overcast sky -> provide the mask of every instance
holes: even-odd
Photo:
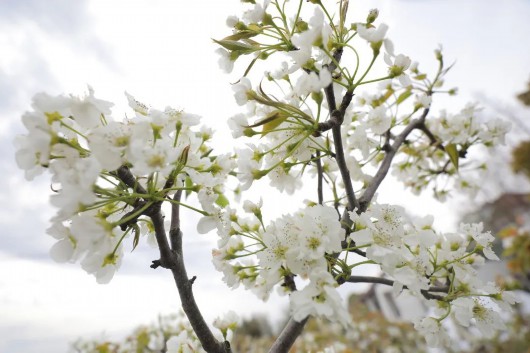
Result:
[[[66,352],[67,343],[80,336],[93,337],[104,332],[114,338],[137,325],[154,321],[159,313],[175,312],[179,304],[169,272],[151,270],[148,263],[156,257],[156,251],[145,246],[126,256],[122,267],[110,285],[99,285],[77,265],[56,265],[48,257],[48,249],[54,241],[45,235],[48,220],[54,211],[47,205],[50,191],[47,177],[43,177],[28,185],[14,163],[12,141],[15,134],[23,132],[19,117],[29,106],[32,96],[37,92],[82,94],[90,83],[98,97],[115,102],[118,114],[125,110],[124,90],[158,109],[170,105],[204,116],[204,122],[218,130],[217,140],[227,137],[226,119],[238,111],[229,86],[241,69],[228,76],[219,71],[211,39],[229,35],[229,29],[224,25],[226,16],[238,13],[239,1],[101,0],[0,0],[0,171],[4,181],[0,194],[0,223],[2,231],[0,243],[0,352]],[[406,54],[426,69],[434,66],[432,51],[442,43],[447,62],[456,61],[456,66],[448,76],[448,87],[458,86],[460,94],[452,101],[441,101],[449,111],[457,111],[468,101],[480,95],[514,109],[518,115],[529,113],[518,107],[513,96],[525,89],[530,73],[530,20],[530,0],[398,0],[362,1],[350,0],[350,13],[361,21],[370,7],[380,8],[380,21],[390,25],[389,36],[393,39],[397,52]],[[277,298],[262,306],[250,293],[227,290],[213,271],[209,256],[216,236],[197,236],[191,215],[186,228],[186,256],[190,274],[199,276],[194,286],[199,303],[206,308],[206,316],[210,319],[231,309],[241,313],[257,310],[272,313],[277,319],[288,302]],[[450,228],[456,218],[447,206],[415,198],[408,198],[393,184],[385,183],[381,194],[386,202],[397,202],[410,206],[412,213],[424,214],[427,204],[430,212],[439,215],[437,225]]]

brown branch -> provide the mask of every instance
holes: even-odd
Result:
[[[142,194],[147,194],[147,192],[137,181],[127,166],[122,165],[118,168],[114,174],[117,175],[120,180],[124,182],[127,186],[131,188],[136,192]]]
[[[343,240],[341,243],[341,245],[342,249],[346,250],[347,248],[347,251],[355,253],[361,256],[366,257],[366,252],[363,251],[359,249],[348,249],[351,245],[355,245],[355,242],[351,241],[350,240],[350,244],[347,240]]]
[[[382,284],[390,286],[394,286],[393,285],[395,281],[386,278],[365,276],[351,276],[345,281],[351,283],[365,283]],[[444,298],[441,296],[435,295],[428,292],[439,292],[446,293],[449,291],[449,287],[436,287],[432,286],[427,290],[421,290],[422,295],[427,299],[432,299],[441,300]],[[403,289],[408,289],[408,287],[404,285]]]
[[[179,203],[181,199],[182,194],[182,190],[180,189],[174,194],[173,199],[175,202],[172,206],[171,218],[170,231],[170,237],[171,249],[175,250],[176,249],[182,248],[182,235],[180,229],[180,210]]]
[[[330,120],[333,119],[338,123],[331,128],[335,150],[335,156],[342,180],[345,186],[346,197],[348,203],[346,207],[347,211],[351,211],[358,206],[348,168],[345,160],[344,149],[342,141],[341,125],[342,125],[344,118],[344,113],[348,105],[350,104],[353,93],[348,91],[345,95],[341,104],[341,110],[337,109],[334,95],[333,82],[325,88],[326,99],[327,99],[329,109],[331,113]]]
[[[415,129],[419,129],[424,123],[429,111],[429,108],[425,108],[421,117],[410,122],[408,126],[396,137],[392,145],[387,148],[386,154],[381,165],[372,180],[359,199],[359,208],[357,212],[361,213],[366,211],[375,193],[386,176],[388,172],[394,157],[402,144],[403,144],[410,133]]]
[[[317,176],[317,188],[318,202],[321,206],[323,203],[323,171],[322,164],[320,156],[320,151],[316,151],[316,156]]]
[[[150,217],[152,221],[159,250],[160,254],[160,260],[154,260],[151,267],[155,269],[160,266],[164,268],[170,269],[175,266],[176,260],[177,260],[175,254],[170,247],[166,234],[164,224],[164,218],[161,211],[161,202],[157,202],[146,211],[145,215]]]
[[[182,307],[193,329],[205,351],[210,353],[231,353],[229,341],[221,342],[216,339],[205,321],[200,311],[193,295],[192,286],[196,277],[189,279],[187,273],[184,263],[182,241],[182,232],[180,228],[180,215],[178,203],[173,203],[171,224],[169,233],[171,242],[171,249],[168,254],[169,246],[165,234],[163,218],[160,211],[156,214],[151,216],[155,230],[157,241],[162,238],[159,243],[161,259],[157,261],[153,261],[153,268],[160,266],[171,269],[179,294]],[[180,190],[175,193],[173,199],[178,202],[182,193]]]
[[[288,322],[270,349],[269,353],[287,353],[294,343],[296,339],[302,332],[304,327],[308,320],[308,317],[299,322],[295,321],[294,319],[290,318]]]
[[[418,129],[425,133],[425,134],[429,139],[431,143],[431,145],[436,147],[438,149],[445,152],[445,149],[443,145],[442,144],[427,127],[425,124],[425,122],[422,122],[424,123],[419,126],[418,125]]]

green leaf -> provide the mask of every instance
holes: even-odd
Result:
[[[130,227],[132,227],[134,234],[133,243],[133,247],[131,251],[132,252],[133,252],[139,243],[140,236],[141,234],[139,226],[136,224],[134,224]]]
[[[226,37],[221,40],[226,41],[238,41],[242,39],[247,39],[251,37],[255,36],[258,34],[256,32],[248,31],[242,31],[237,33],[236,33]]]
[[[398,97],[396,101],[396,104],[400,104],[412,95],[412,92],[409,90],[404,91],[406,92],[401,93]]]
[[[416,80],[423,80],[428,76],[425,74],[420,74],[414,77],[412,77]]]
[[[231,51],[235,51],[250,52],[255,50],[253,46],[248,44],[232,40],[217,40],[213,39],[214,42],[220,45],[226,49]]]
[[[269,132],[281,124],[287,118],[286,114],[278,110],[276,110],[266,115],[263,119],[259,121],[254,124],[248,126],[248,128],[258,127],[259,126],[263,126],[263,133],[267,133]]]
[[[191,188],[193,187],[193,183],[190,177],[188,176],[185,181],[185,186],[187,189],[185,194],[187,198],[192,192]]]
[[[216,204],[222,208],[224,208],[229,205],[229,201],[228,200],[224,195],[225,194],[218,194],[218,197],[216,201]]]
[[[456,170],[458,171],[459,165],[459,153],[455,144],[452,143],[445,146],[445,150],[449,157]]]
[[[187,164],[189,151],[190,149],[190,145],[187,145],[183,150],[180,156],[179,157],[179,164],[180,166],[184,166]]]

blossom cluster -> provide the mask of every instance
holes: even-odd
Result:
[[[294,318],[299,321],[310,315],[322,316],[346,325],[349,319],[345,311],[339,294],[336,289],[338,284],[328,269],[330,264],[325,255],[342,252],[341,243],[344,238],[344,230],[341,226],[335,208],[319,205],[315,205],[301,210],[293,215],[285,215],[262,228],[258,219],[245,219],[239,216],[230,226],[231,231],[227,237],[219,241],[219,248],[213,251],[214,263],[217,269],[223,272],[225,283],[234,288],[242,284],[263,299],[267,299],[277,284],[282,293],[290,293],[291,310]],[[248,211],[260,217],[259,208],[246,205]],[[303,289],[296,287],[295,278],[303,280],[297,283],[305,285]],[[245,240],[251,241],[257,245],[245,244]]]
[[[123,239],[134,233],[133,247],[137,245],[141,235],[154,234],[149,218],[140,215],[153,203],[164,199],[166,195],[187,185],[189,191],[209,188],[216,197],[222,193],[226,176],[232,169],[233,162],[228,155],[212,157],[207,143],[212,134],[211,130],[203,127],[195,131],[191,129],[199,123],[198,116],[168,107],[164,111],[150,108],[126,94],[134,115],[124,121],[114,120],[111,115],[111,103],[96,98],[91,87],[85,97],[36,95],[33,102],[33,111],[25,113],[22,119],[28,133],[17,138],[16,162],[24,170],[29,181],[47,169],[52,175],[52,187],[54,191],[50,201],[58,210],[47,233],[58,240],[50,251],[52,257],[59,262],[80,261],[83,268],[89,273],[94,274],[100,283],[108,283],[120,265],[123,255]],[[130,173],[132,180],[126,180],[124,174]]]
[[[515,300],[513,293],[502,290],[493,283],[484,283],[477,275],[477,268],[484,264],[486,259],[495,261],[499,259],[492,249],[494,238],[490,232],[484,232],[482,224],[461,224],[457,232],[441,234],[434,232],[432,225],[433,217],[427,217],[414,220],[407,216],[401,207],[388,205],[373,205],[368,211],[360,214],[350,213],[355,225],[349,238],[355,246],[365,249],[367,258],[380,265],[383,271],[394,280],[394,290],[399,293],[406,287],[413,294],[420,298],[433,287],[448,287],[443,290],[444,295],[425,303],[432,306],[435,302],[437,318],[428,317],[417,322],[415,327],[425,335],[429,344],[435,346],[446,345],[448,336],[440,322],[450,315],[455,318],[457,323],[465,327],[469,326],[472,319],[486,337],[491,337],[496,329],[502,329],[504,325],[498,311],[510,312]],[[424,299],[433,299],[428,296]]]
[[[429,115],[433,96],[455,90],[441,91],[447,70],[441,50],[434,51],[439,67],[433,76],[419,71],[418,64],[403,54],[396,54],[393,43],[386,37],[388,26],[375,23],[379,12],[372,10],[364,21],[347,23],[348,1],[340,1],[336,15],[329,12],[323,1],[246,1],[243,15],[226,21],[234,32],[218,41],[221,68],[232,72],[235,62],[246,56],[252,57],[243,77],[232,87],[237,104],[247,109],[227,120],[233,136],[247,143],[232,154],[216,155],[208,144],[213,131],[199,126],[199,117],[170,107],[163,110],[153,109],[126,94],[134,115],[122,121],[111,118],[111,103],[96,98],[91,87],[86,97],[36,95],[32,110],[22,117],[28,133],[17,139],[17,162],[30,180],[46,169],[52,174],[52,203],[58,210],[47,233],[58,240],[50,252],[57,262],[77,261],[102,284],[111,280],[123,257],[123,239],[133,234],[133,249],[143,235],[154,233],[150,211],[166,202],[190,208],[202,215],[196,227],[200,234],[216,230],[219,238],[212,260],[230,287],[244,286],[266,301],[273,289],[289,296],[292,319],[299,322],[310,316],[320,316],[348,327],[351,321],[336,287],[352,280],[364,264],[377,265],[394,285],[396,295],[406,289],[435,309],[433,314],[415,323],[430,345],[443,345],[448,339],[441,322],[451,316],[463,327],[474,322],[483,333],[490,336],[493,327],[503,326],[494,307],[505,309],[515,300],[511,294],[477,279],[475,268],[486,260],[497,260],[491,248],[493,236],[483,230],[481,224],[461,225],[457,232],[441,234],[432,229],[433,218],[412,219],[401,207],[374,203],[375,191],[394,165],[393,173],[416,193],[433,183],[436,196],[444,198],[449,189],[437,187],[441,177],[464,189],[475,189],[464,175],[464,160],[470,147],[502,144],[509,125],[499,121],[479,122],[476,106],[468,106],[455,115],[444,112],[433,118]],[[255,181],[267,176],[271,187],[290,195],[301,187],[305,172],[316,179],[317,191],[303,207],[268,222],[262,215],[262,203],[244,202],[242,209],[228,202],[225,192],[228,175],[238,177],[238,193],[250,189]],[[168,352],[191,352],[200,348],[186,330],[168,341]],[[261,59],[271,62],[259,85],[253,85],[250,73]],[[197,193],[200,209],[173,199],[172,195]],[[230,316],[215,322],[225,339],[237,320]],[[383,56],[383,74],[373,76],[378,57]],[[365,87],[377,87],[375,95]],[[159,229],[155,237],[166,237]],[[368,51],[368,60],[359,54]]]
[[[227,23],[233,30],[231,35],[219,41],[220,66],[230,72],[243,56],[254,56],[243,77],[232,87],[237,104],[247,109],[229,120],[233,137],[250,140],[244,148],[238,150],[237,173],[241,190],[246,190],[258,179],[268,175],[271,186],[290,194],[300,187],[302,175],[307,173],[327,183],[329,188],[307,207],[264,224],[258,206],[251,208],[255,218],[243,219],[233,211],[225,213],[218,249],[214,250],[214,263],[230,287],[242,285],[266,299],[273,288],[290,295],[292,316],[298,321],[312,314],[347,324],[335,287],[347,281],[354,270],[366,263],[379,265],[386,276],[393,280],[396,294],[405,289],[427,303],[441,308],[437,315],[418,322],[416,327],[427,336],[429,345],[444,344],[442,331],[439,341],[426,334],[433,331],[432,321],[436,323],[437,332],[441,332],[441,322],[451,314],[465,327],[473,320],[485,334],[491,334],[489,328],[500,324],[491,307],[505,302],[513,303],[514,298],[494,285],[481,283],[476,277],[476,267],[485,261],[498,259],[491,249],[493,238],[480,224],[462,225],[456,233],[439,234],[432,229],[432,217],[412,220],[401,207],[371,203],[374,191],[393,165],[392,173],[418,194],[431,185],[437,198],[444,199],[451,189],[477,192],[467,171],[484,169],[483,165],[470,165],[464,161],[470,148],[502,144],[510,125],[500,120],[481,121],[476,105],[469,105],[454,115],[443,111],[434,117],[430,116],[433,96],[444,93],[455,94],[455,89],[441,90],[448,69],[440,48],[434,52],[439,68],[432,76],[420,71],[418,63],[403,54],[396,54],[393,43],[386,37],[388,26],[375,23],[379,12],[371,11],[364,22],[346,23],[347,1],[340,2],[338,13],[330,14],[324,2],[316,1],[311,4],[266,1],[248,6],[241,18],[231,17]],[[254,86],[247,74],[260,60],[269,60],[264,81]],[[383,52],[386,74],[375,78],[370,76],[376,60]],[[363,63],[359,54],[362,45],[372,53],[372,59]],[[472,304],[473,314],[464,317],[460,311],[463,303]],[[325,226],[312,224],[311,219],[327,220]],[[488,317],[489,325],[481,321],[481,313]],[[378,87],[375,94],[364,87]],[[287,16],[290,5],[295,16]],[[350,204],[358,198],[363,204]],[[366,258],[359,262],[359,253]],[[491,300],[492,306],[482,304]],[[253,136],[260,136],[258,144]]]

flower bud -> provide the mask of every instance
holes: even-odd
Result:
[[[369,13],[366,20],[367,24],[370,24],[374,22],[377,18],[379,14],[379,10],[377,9],[371,9],[369,12]]]

